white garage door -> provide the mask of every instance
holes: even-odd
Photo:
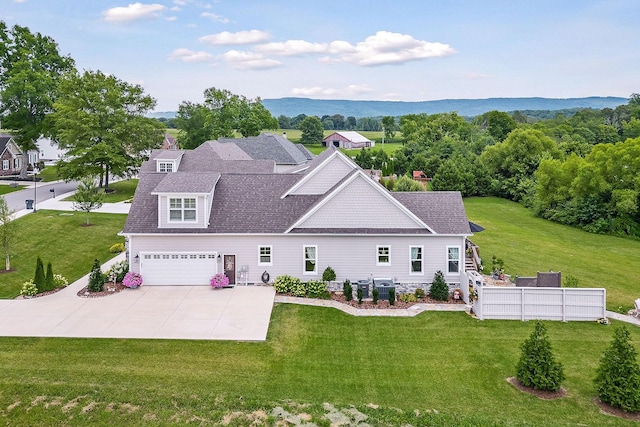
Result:
[[[217,253],[213,252],[183,252],[179,253],[142,253],[140,270],[143,278],[144,285],[209,285],[211,277],[217,273]]]

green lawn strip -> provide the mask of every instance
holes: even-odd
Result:
[[[602,287],[607,289],[607,309],[624,312],[633,307],[633,301],[640,296],[640,282],[637,277],[638,270],[637,266],[640,255],[640,241],[590,233],[542,219],[534,216],[533,212],[516,203],[496,198],[469,198],[464,201],[469,220],[480,224],[485,230],[472,236],[472,240],[479,245],[483,263],[490,268],[492,254],[504,259],[506,274],[525,276],[535,276],[537,271],[561,271],[563,276],[571,275],[579,279],[579,286],[590,287]]]
[[[38,173],[38,177],[40,177],[43,182],[49,182],[58,180],[57,167],[55,166],[48,166]]]
[[[37,255],[41,257],[45,265],[51,261],[54,273],[64,275],[71,283],[89,272],[94,259],[98,258],[102,264],[115,255],[109,252],[109,247],[115,243],[124,241],[123,237],[117,236],[124,226],[126,215],[94,213],[90,214],[91,227],[82,226],[87,218],[84,214],[44,210],[40,210],[16,220],[19,225],[19,235],[11,249],[11,267],[14,271],[0,273],[0,298],[13,298],[20,294],[21,284],[34,276]]]
[[[118,181],[109,184],[110,192],[104,194],[103,203],[115,203],[129,200],[133,198],[136,189],[138,184],[139,179],[126,179],[128,180]],[[74,194],[62,200],[67,201],[75,201]]]
[[[354,318],[334,309],[276,304],[267,341],[263,343],[247,343],[204,341],[0,338],[0,365],[7,367],[0,372],[0,409],[6,422],[13,425],[32,425],[45,419],[52,424],[136,424],[165,425],[190,419],[200,425],[220,425],[223,416],[239,410],[245,415],[262,408],[269,415],[275,406],[284,406],[290,413],[309,413],[318,425],[327,425],[323,401],[342,409],[354,406],[367,415],[370,425],[431,425],[452,426],[507,425],[511,426],[538,425],[553,426],[576,425],[625,426],[634,424],[598,413],[592,382],[600,356],[611,340],[614,326],[602,326],[595,322],[579,323],[545,322],[555,355],[564,364],[568,397],[547,402],[516,390],[505,379],[514,375],[521,342],[529,336],[534,326],[532,322],[475,320],[463,313],[427,312],[413,318]],[[632,328],[631,333],[635,345],[640,342],[640,329]],[[240,414],[231,425],[249,425]],[[368,404],[380,405],[376,410]]]
[[[23,185],[19,185],[15,187],[14,187],[10,185],[6,185],[2,184],[4,185],[0,185],[0,195],[2,195],[10,193],[24,189],[26,187]]]

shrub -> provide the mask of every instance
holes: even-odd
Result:
[[[537,390],[556,391],[560,388],[561,384],[565,377],[564,376],[562,364],[556,361],[546,334],[546,329],[540,322],[536,322],[535,329],[527,340],[525,340],[521,346],[522,353],[516,367],[517,371],[516,377],[520,383],[527,387],[533,388]]]
[[[124,278],[122,282],[123,286],[130,288],[136,288],[142,285],[143,281],[142,277],[139,273],[133,272],[132,273],[131,271],[126,273]]]
[[[593,382],[600,400],[628,412],[640,411],[640,368],[636,360],[636,351],[630,341],[629,331],[623,326],[615,330],[613,340],[610,346],[603,354],[596,372],[596,377]]]
[[[444,278],[442,271],[437,271],[434,276],[434,279],[431,285],[429,292],[429,296],[436,300],[440,301],[444,301],[448,300],[449,296],[449,288]]]
[[[309,297],[314,298],[318,298],[322,297],[325,292],[327,287],[325,282],[316,280],[311,280],[306,283],[306,292]]]
[[[348,279],[343,282],[343,292],[346,301],[351,301],[353,298],[353,289],[351,285],[349,280]]]
[[[37,260],[36,267],[33,282],[39,290],[44,290],[45,288],[45,276],[44,267],[41,259],[38,255]]]
[[[129,270],[129,263],[125,260],[123,261],[117,262],[113,264],[106,274],[110,281],[115,282],[122,282],[126,274]]]
[[[399,298],[400,301],[408,303],[415,302],[417,301],[417,297],[413,294],[400,294],[398,298]]]
[[[372,296],[373,304],[377,304],[378,303],[379,295],[379,291],[377,287],[373,287],[375,288],[372,291]]]
[[[210,286],[213,288],[222,288],[229,285],[229,278],[225,275],[221,273],[216,273],[210,280]]]
[[[333,281],[336,279],[336,274],[333,268],[329,266],[324,270],[324,271],[322,275],[322,279],[324,282],[328,282]]]
[[[38,291],[37,287],[34,283],[32,278],[28,281],[23,283],[20,293],[20,295],[25,296],[33,296],[37,295]]]
[[[417,288],[415,291],[415,296],[417,299],[421,299],[425,298],[426,294],[424,289],[420,288]]]
[[[65,287],[69,285],[67,278],[59,274],[54,274],[53,278],[54,284],[54,286],[56,289]]]
[[[113,244],[109,249],[110,253],[121,253],[125,251],[125,245],[122,243],[115,243],[117,244]]]
[[[284,276],[279,276],[275,278],[274,285],[274,289],[279,293],[291,293],[294,282],[297,280],[299,280],[287,275],[282,275]]]
[[[44,286],[43,290],[46,291],[51,291],[55,289],[55,285],[54,283],[52,266],[51,262],[48,262],[47,267],[44,284]]]
[[[570,288],[575,288],[579,287],[579,279],[574,276],[570,275],[566,275],[564,278],[563,283],[563,287]]]
[[[395,305],[396,297],[395,289],[391,288],[390,290],[389,288],[389,304],[391,305]]]
[[[290,289],[290,293],[294,296],[299,297],[304,297],[306,294],[306,287],[305,283],[301,282],[300,279],[294,278],[293,278]]]
[[[359,287],[357,290],[357,298],[358,304],[362,304],[363,296],[363,292],[362,288]]]
[[[101,270],[99,259],[95,259],[89,278],[88,290],[91,292],[99,292],[103,291],[105,281],[105,277]]]

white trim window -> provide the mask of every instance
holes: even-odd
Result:
[[[447,246],[447,274],[455,274],[460,273],[460,246]]]
[[[386,245],[378,245],[376,248],[377,257],[376,255],[376,266],[391,266],[390,255],[390,246]]]
[[[2,162],[2,166],[3,170],[8,170],[9,168],[10,163],[9,160],[5,159]]]
[[[173,162],[158,162],[158,171],[161,172],[173,172]]]
[[[13,159],[13,168],[16,169],[20,169],[20,159],[17,157]]]
[[[318,264],[317,260],[318,254],[317,245],[303,245],[303,274],[308,275],[317,274],[317,266]]]
[[[169,222],[193,222],[197,221],[196,208],[196,198],[169,198]]]
[[[271,244],[266,246],[259,246],[258,250],[259,254],[258,265],[261,266],[271,266],[273,265],[272,260],[272,248]]]
[[[410,246],[410,274],[415,275],[424,275],[424,246]]]

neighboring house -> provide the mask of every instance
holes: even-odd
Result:
[[[57,143],[49,138],[39,138],[36,142],[38,149],[38,157],[35,161],[43,161],[47,164],[53,164],[62,158],[63,158],[67,151],[60,149]],[[29,156],[29,163],[33,164],[32,154],[30,151]]]
[[[0,134],[0,175],[3,176],[19,174],[22,166],[22,152],[15,142],[12,136],[8,134]]]
[[[276,172],[281,173],[287,172],[288,173],[298,172],[306,168],[308,162],[315,156],[300,144],[294,144],[285,137],[265,132],[256,137],[238,138],[224,138],[216,140],[220,145],[215,146],[216,150],[225,145],[231,144],[236,146],[250,158],[256,160],[273,160],[276,164]]]
[[[331,147],[311,161],[303,174],[274,174],[274,161],[223,160],[210,144],[204,144],[194,150],[180,151],[154,151],[141,168],[138,187],[123,232],[127,240],[128,259],[132,270],[141,273],[146,285],[207,285],[215,273],[225,273],[232,284],[257,283],[284,275],[297,277],[304,281],[320,280],[326,267],[331,266],[337,274],[337,281],[388,277],[403,289],[430,284],[436,271],[442,270],[448,283],[467,291],[464,256],[465,240],[471,234],[460,192],[391,193],[374,181],[348,157]]]
[[[179,148],[177,141],[171,134],[167,133],[165,133],[163,143],[161,148],[165,150],[178,150]]]
[[[427,175],[422,171],[413,171],[412,176],[414,178],[412,179],[421,183],[426,187],[427,183],[431,181],[431,178],[427,177]]]
[[[353,149],[362,148],[366,148],[374,146],[374,142],[368,139],[359,133],[354,131],[339,131],[341,132],[336,132],[324,138],[322,142],[322,146],[333,146],[337,148]]]

